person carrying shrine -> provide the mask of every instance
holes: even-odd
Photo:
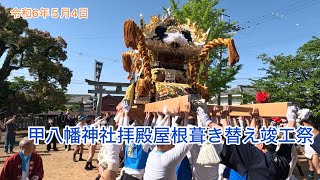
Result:
[[[260,180],[284,180],[287,178],[290,168],[291,154],[292,144],[281,144],[280,149],[276,152],[276,145],[271,144],[267,145],[263,143],[259,143],[255,145],[248,143],[245,144],[240,141],[240,145],[231,144],[231,145],[224,144],[222,151],[220,154],[221,159],[221,163],[234,170],[238,172],[241,176],[245,176],[247,180],[259,179]],[[215,127],[220,128],[222,127],[212,122],[208,115],[205,113],[203,109],[199,107],[198,112],[200,118],[203,124],[212,128]],[[297,116],[297,109],[293,106],[289,106],[286,117],[288,121],[288,127],[294,127]],[[221,120],[223,128],[225,128],[228,126],[226,117],[229,116],[229,109],[225,109],[221,113]],[[256,118],[258,117],[258,113],[255,110],[252,114],[252,122],[256,124]]]
[[[77,145],[74,151],[73,156],[73,161],[76,162],[77,162],[76,158],[76,154],[79,153],[80,157],[79,156],[79,161],[85,161],[82,157],[84,146],[83,144],[79,144],[81,145]],[[83,129],[85,125],[86,127],[87,125],[86,121],[87,117],[86,115],[82,115],[79,117],[79,121],[80,121],[76,126],[80,128],[81,129]]]
[[[165,145],[157,145],[149,154],[149,156],[146,163],[145,172],[143,179],[153,180],[164,179],[177,180],[177,175],[176,171],[178,166],[186,156],[188,152],[189,152],[193,145],[194,144],[180,143],[179,143],[175,145],[171,144]],[[163,123],[162,124],[160,119],[160,124],[161,124],[165,126],[168,124],[170,125],[170,118]],[[163,114],[167,116],[169,115],[166,112],[165,107],[164,110]],[[188,125],[188,127],[193,127],[190,125]]]
[[[319,164],[320,144],[320,137],[319,132],[314,126],[314,122],[312,122],[313,117],[312,116],[312,112],[308,109],[302,109],[298,111],[298,117],[300,121],[299,123],[304,126],[309,127],[313,127],[312,133],[314,134],[314,141],[311,145],[310,143],[305,144],[305,151],[304,155],[306,156],[308,160],[309,168],[308,178],[310,179],[314,179],[314,173],[317,173],[318,175],[318,180],[320,179],[320,169]]]
[[[89,153],[85,167],[86,170],[91,170],[96,167],[92,165],[92,160],[95,154],[96,147],[97,143],[94,143],[90,142],[89,145]],[[86,126],[89,128],[87,129],[91,129],[91,127],[98,128],[101,124],[105,122],[105,120],[109,117],[107,116],[103,117],[99,117],[94,120],[94,119],[89,120],[89,121],[86,123],[90,125]]]
[[[140,144],[130,143],[125,145],[124,162],[124,166],[121,173],[121,177],[120,180],[141,180],[143,177],[145,170],[145,168],[151,145],[149,144]],[[129,106],[127,101],[123,101],[123,104],[122,104],[124,112],[123,126],[128,128],[130,119],[129,114],[130,106]],[[148,126],[149,122],[147,118],[144,122],[144,126]],[[139,122],[135,122],[131,125],[139,125]]]

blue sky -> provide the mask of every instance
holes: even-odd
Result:
[[[77,94],[87,94],[88,89],[93,89],[85,83],[83,79],[93,79],[94,75],[94,63],[95,59],[104,62],[104,66],[102,70],[100,81],[127,82],[127,73],[122,69],[121,54],[129,49],[124,46],[123,35],[123,24],[125,20],[130,18],[138,22],[140,12],[144,15],[146,22],[149,22],[149,17],[163,12],[162,7],[169,7],[169,0],[120,0],[116,1],[68,0],[1,0],[2,5],[8,7],[55,8],[69,7],[70,9],[85,7],[89,7],[89,17],[87,20],[81,19],[34,19],[28,20],[30,27],[50,32],[52,36],[61,36],[68,42],[68,60],[63,64],[73,70],[73,77],[71,83],[68,87],[68,93]],[[256,57],[262,53],[266,53],[270,55],[276,55],[281,53],[288,54],[294,54],[297,48],[311,39],[312,35],[320,37],[320,16],[319,12],[320,6],[320,2],[312,0],[270,0],[266,1],[248,0],[235,1],[229,0],[222,0],[217,7],[226,9],[225,13],[231,17],[225,17],[224,20],[238,21],[241,27],[250,27],[238,32],[234,37],[235,42],[240,56],[240,63],[243,64],[243,68],[237,76],[237,80],[230,83],[231,86],[241,85],[250,83],[249,78],[254,78],[261,77],[265,74],[257,69],[265,66]],[[10,77],[28,75],[28,70],[19,70],[12,73]],[[181,4],[186,0],[180,0]],[[3,61],[0,58],[0,66]]]

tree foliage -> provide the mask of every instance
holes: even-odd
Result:
[[[11,8],[6,8],[0,5],[0,57],[3,61],[2,66],[0,64],[0,87],[2,90],[7,88],[8,92],[15,93],[17,92],[13,86],[17,85],[28,89],[32,89],[32,94],[31,98],[37,102],[37,99],[41,100],[40,104],[44,105],[42,109],[50,109],[61,106],[61,103],[65,103],[65,98],[64,94],[68,85],[71,81],[72,73],[68,68],[63,66],[62,64],[67,58],[67,54],[65,50],[67,48],[67,44],[62,37],[53,38],[49,32],[28,28],[28,22],[22,18],[14,19],[10,12]],[[13,83],[7,82],[7,78],[16,70],[23,69],[27,68],[31,76],[35,78],[35,82],[30,82],[20,79]],[[6,92],[0,93],[1,103],[8,101],[9,97]],[[0,104],[0,106],[8,106],[8,104]],[[16,107],[11,104],[9,109]],[[24,100],[27,100],[28,96],[24,96]],[[23,99],[20,95],[19,99]]]
[[[35,91],[35,86],[37,86],[37,82],[33,81],[26,81],[23,76],[20,77],[14,77],[11,82],[5,81],[0,91],[1,96],[4,96],[0,100],[2,112],[1,110],[0,114],[5,114],[14,114],[19,113],[23,114],[30,113],[39,113],[44,112],[48,110],[57,110],[61,109],[64,110],[65,98],[61,98],[61,96],[64,96],[64,92],[58,91],[51,95],[51,96],[56,98],[51,101],[44,101],[42,96],[37,96],[36,89]]]
[[[184,4],[179,7],[179,1],[170,0],[172,12],[174,17],[177,18],[180,23],[185,23],[187,18],[196,23],[198,27],[206,31],[210,29],[208,36],[208,41],[217,38],[227,38],[231,37],[232,33],[240,29],[235,22],[230,22],[222,21],[220,17],[224,13],[225,9],[217,9],[216,6],[219,2],[219,0],[189,0]],[[203,84],[204,83],[209,87],[211,95],[215,95],[228,88],[230,88],[226,84],[236,79],[234,77],[242,67],[242,65],[236,65],[232,67],[227,66],[227,58],[222,58],[221,54],[226,52],[226,48],[220,48],[220,47],[212,50],[209,56],[210,64],[208,71],[208,80],[204,81],[199,79]],[[205,68],[201,68],[202,71]]]
[[[287,55],[282,54],[272,57],[265,54],[260,55],[259,57],[264,63],[269,65],[269,67],[261,70],[266,71],[267,77],[254,81],[254,87],[259,90],[263,90],[270,93],[270,100],[273,102],[287,101],[299,103],[301,107],[310,108],[316,116],[320,115],[320,76],[320,39],[314,36],[312,39],[302,46],[296,51],[296,55]]]

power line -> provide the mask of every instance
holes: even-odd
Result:
[[[305,9],[309,7],[320,3],[320,1],[318,2],[316,2],[310,5],[311,6],[306,6],[300,9],[296,10],[292,10],[288,12],[284,13],[284,15],[287,15],[292,13],[295,12]]]
[[[75,53],[72,53],[75,55],[89,57],[87,58],[94,59],[102,60],[102,61],[107,63],[107,62],[111,63],[109,62],[113,63],[117,63],[122,62],[118,59],[120,58],[113,58],[101,56],[97,56],[93,54],[86,52],[81,51],[72,49],[69,50]]]
[[[85,40],[91,40],[102,39],[100,40],[107,39],[112,39],[123,38],[123,36],[102,36],[98,37],[99,36],[95,37],[82,37],[70,38],[70,39]]]
[[[252,78],[252,80],[256,79],[260,79],[265,77],[245,77],[243,78],[236,78],[236,80],[251,80]]]
[[[306,1],[300,1],[294,4],[290,5],[285,8],[282,8],[277,10],[270,14],[269,13],[260,17],[259,16],[256,20],[248,21],[247,21],[245,25],[246,27],[241,28],[244,29],[248,29],[252,27],[253,26],[257,26],[275,19],[275,18],[280,16],[281,18],[286,15],[296,12],[309,7],[320,3],[320,1],[314,2],[314,0],[313,0],[305,2]],[[304,2],[305,3],[301,4],[300,3]],[[301,5],[298,5],[299,3]],[[293,8],[288,8],[291,7]],[[296,6],[297,5],[299,6]]]
[[[245,23],[249,24],[253,24],[260,21],[265,19],[266,18],[275,17],[272,15],[276,13],[268,13],[266,14],[265,14],[257,18],[250,20],[249,20]],[[297,2],[288,6],[278,9],[273,12],[276,12],[281,13],[282,11],[283,10],[290,9],[290,7],[292,7],[296,5],[304,2],[307,3],[313,2],[313,0],[309,1],[310,2],[305,2],[305,0],[303,0],[298,2]]]
[[[256,19],[251,21],[247,21],[248,26],[256,25],[257,23],[261,23],[261,22],[271,18],[274,19],[275,15],[278,16],[280,14],[281,16],[279,17],[283,17],[283,13],[287,12],[289,9],[289,11],[296,8],[307,4],[310,3],[315,2],[312,0],[310,1],[306,1],[308,2],[302,1],[300,1],[294,4],[290,5],[285,8],[282,8],[277,10],[270,14],[270,13],[264,15]],[[303,2],[305,3],[301,5],[296,7],[290,8],[291,7],[301,3]]]
[[[305,34],[302,34],[298,35],[291,36],[288,38],[284,39],[280,39],[269,41],[264,42],[258,41],[253,42],[249,43],[243,45],[238,48],[240,51],[242,48],[257,47],[261,47],[272,44],[277,43],[277,44],[290,41],[293,40],[299,39],[307,36],[311,36],[313,35]]]

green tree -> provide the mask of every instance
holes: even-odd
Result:
[[[50,96],[57,96],[51,101],[44,101],[42,96],[37,96],[34,86],[38,86],[36,81],[26,81],[22,75],[21,77],[14,77],[12,81],[3,83],[3,88],[1,88],[0,93],[2,97],[0,100],[0,104],[2,104],[3,114],[22,113],[20,114],[31,113],[40,113],[49,110],[57,110],[61,109],[64,110],[65,99],[60,97],[65,95],[63,92],[57,92]]]
[[[171,9],[175,18],[177,18],[180,23],[185,23],[187,18],[196,23],[198,27],[204,30],[210,29],[208,36],[208,41],[217,38],[227,38],[231,37],[233,32],[238,31],[239,29],[235,22],[230,22],[222,21],[221,18],[225,10],[223,9],[217,9],[216,6],[219,2],[219,0],[189,0],[184,4],[179,7],[179,1],[170,0],[171,5]],[[235,80],[235,76],[242,67],[242,65],[236,65],[232,67],[227,66],[227,58],[223,58],[222,54],[226,52],[226,48],[220,48],[220,47],[212,50],[209,56],[208,80],[204,81],[200,79],[201,82],[206,84],[209,87],[211,95],[215,95],[229,88],[226,84],[234,80]],[[200,69],[203,71],[203,68]]]
[[[6,8],[0,5],[0,58],[4,60],[1,66],[0,64],[0,89],[6,89],[7,87],[8,92],[17,92],[10,88],[10,82],[6,82],[8,77],[16,70],[27,68],[31,76],[35,78],[36,81],[32,82],[33,99],[41,99],[41,103],[45,105],[43,109],[53,109],[62,105],[66,101],[64,94],[68,84],[70,84],[72,73],[68,68],[63,66],[62,64],[67,58],[67,54],[65,50],[67,48],[67,44],[62,37],[53,38],[49,32],[44,32],[37,29],[32,29],[28,28],[28,22],[22,18],[14,19],[10,12],[11,8]],[[9,98],[8,93],[0,93],[1,103],[6,102],[6,99]],[[19,86],[29,85],[31,84],[19,84]],[[1,107],[8,105],[6,104],[0,104]]]
[[[80,109],[80,105],[73,105],[68,108],[70,111],[79,111]]]
[[[267,76],[261,79],[253,81],[254,87],[258,90],[263,90],[269,93],[271,102],[289,101],[292,102],[299,103],[301,107],[310,108],[315,116],[319,116],[320,114],[320,66],[320,38],[314,37],[296,51],[296,55],[287,55],[282,54],[272,57],[265,54],[260,55],[258,58],[262,60],[264,64],[268,64],[269,67],[261,70],[265,71]]]
[[[247,92],[237,92],[242,95],[242,103],[240,104],[251,104],[252,102],[256,102],[256,100],[255,95],[253,95]]]

